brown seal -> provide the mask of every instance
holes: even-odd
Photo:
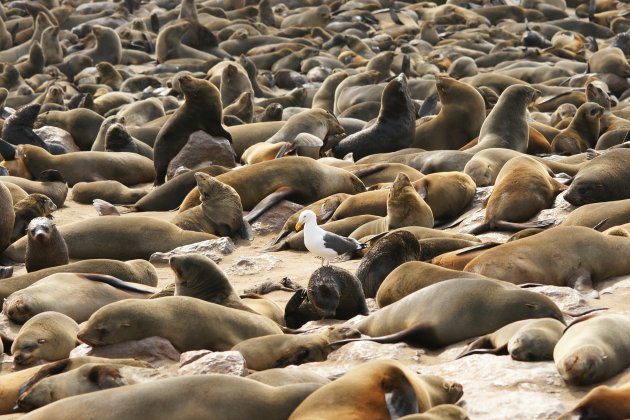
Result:
[[[538,318],[518,321],[507,325],[492,333],[479,338],[468,345],[458,358],[472,354],[487,353],[499,355],[508,354],[515,360],[524,361],[534,361],[553,360],[553,350],[566,328],[565,324],[557,319],[547,318]]]
[[[0,250],[4,250],[12,243],[11,239],[15,220],[15,215],[13,205],[13,201],[9,189],[4,184],[0,182]]]
[[[101,346],[153,336],[161,336],[171,341],[175,348],[181,352],[193,350],[206,349],[217,351],[228,350],[245,339],[266,335],[283,333],[276,323],[265,317],[189,297],[174,296],[148,300],[126,300],[107,305],[94,313],[78,334],[78,338],[83,342],[92,346]],[[212,323],[196,323],[200,319],[215,319]],[[179,326],[175,329],[171,328],[175,319]]]
[[[281,386],[290,384],[305,383],[315,383],[323,385],[328,383],[331,381],[323,376],[313,372],[308,371],[304,369],[293,369],[275,368],[257,372],[255,372],[247,376],[250,379],[272,386]]]
[[[73,201],[83,204],[90,204],[96,199],[100,199],[114,204],[125,205],[130,205],[134,204],[148,193],[145,189],[138,188],[132,189],[117,181],[108,180],[106,181],[82,182],[75,184],[72,190],[72,197]]]
[[[27,242],[25,254],[25,263],[27,272],[31,272],[51,267],[68,264],[69,263],[68,248],[63,238],[57,229],[55,224],[48,217],[38,217],[30,221],[26,229],[27,235]]]
[[[441,109],[436,117],[424,123],[416,124],[415,139],[411,146],[422,148],[427,150],[458,149],[479,135],[483,123],[486,117],[484,100],[479,92],[471,86],[467,84],[448,77],[438,76],[436,82],[436,88],[440,99]]]
[[[511,159],[504,165],[497,176],[494,188],[487,202],[484,223],[473,228],[469,233],[480,233],[490,230],[518,230],[528,227],[545,227],[544,223],[530,224],[518,223],[528,220],[543,210],[551,207],[556,195],[568,188],[551,177],[549,169],[542,164],[528,156],[520,156]]]
[[[63,207],[68,194],[68,186],[65,180],[58,171],[52,169],[36,174],[38,181],[35,181],[17,176],[6,176],[0,177],[0,183],[13,184],[23,189],[28,194],[39,193],[49,197],[58,208]]]
[[[464,393],[461,384],[447,381],[440,377],[424,375],[416,375],[398,361],[381,359],[367,362],[356,367],[338,379],[322,387],[304,400],[290,416],[288,420],[347,418],[368,418],[376,420],[383,420],[426,411],[435,406],[457,402]]]
[[[400,418],[400,420],[469,420],[470,418],[463,408],[454,404],[441,404],[423,413],[408,415]]]
[[[561,224],[563,226],[581,226],[597,228],[600,232],[623,224],[630,223],[630,199],[626,199],[599,203],[593,203],[582,206],[572,211],[567,216]]]
[[[154,143],[155,185],[160,185],[164,183],[169,162],[176,156],[186,143],[190,134],[201,129],[211,135],[225,138],[231,142],[233,137],[222,127],[222,110],[220,94],[219,90],[210,82],[187,75],[179,77],[179,84],[185,96],[185,102],[167,121],[160,130]]]
[[[220,236],[234,236],[236,232],[241,231],[243,227],[243,209],[239,195],[234,189],[207,174],[201,172],[194,174],[200,194],[201,204],[179,213],[171,222],[182,229],[192,231],[203,232]]]
[[[169,378],[156,381],[109,389],[65,399],[46,406],[27,414],[32,420],[41,419],[55,420],[72,417],[97,416],[103,420],[142,418],[164,419],[168,412],[178,411],[181,418],[191,418],[224,419],[233,416],[240,418],[256,418],[262,420],[274,420],[280,418],[288,418],[292,411],[309,395],[322,385],[316,384],[298,384],[275,387],[269,386],[246,378],[224,375],[196,375],[183,377]],[[181,401],[190,399],[198,402],[193,406],[182,407]],[[216,393],[220,389],[227,393]]]
[[[16,152],[16,158],[22,161],[31,174],[38,174],[48,169],[54,169],[60,172],[63,178],[72,186],[79,182],[106,180],[116,180],[126,185],[134,185],[152,180],[154,176],[153,166],[151,160],[147,158],[134,153],[77,152],[55,156],[36,146],[28,145],[19,145]]]
[[[517,284],[533,283],[573,287],[579,290],[591,291],[593,284],[611,277],[630,274],[630,262],[623,257],[630,249],[630,238],[603,234],[592,229],[579,226],[561,226],[515,241],[506,243],[484,251],[465,266],[464,271],[479,274]],[[586,248],[583,244],[590,244]]]
[[[368,340],[384,343],[405,342],[411,345],[432,348],[441,348],[458,342],[465,339],[493,332],[505,325],[523,319],[548,317],[563,320],[562,313],[550,299],[540,294],[523,289],[508,283],[491,279],[467,278],[457,278],[443,281],[421,289],[361,320],[355,327],[364,334],[375,337]],[[471,316],[470,307],[482,304],[493,316],[489,318],[480,313]]]
[[[527,150],[529,134],[529,129],[526,118],[527,106],[540,95],[540,92],[532,87],[525,85],[513,85],[504,90],[497,103],[483,123],[479,133],[479,140],[477,145],[465,150],[470,153],[475,153],[481,150],[493,147],[501,147],[516,150],[525,153]]]
[[[78,324],[71,318],[66,315],[56,312],[49,311],[37,314],[23,325],[12,345],[11,350],[16,365],[25,366],[35,364],[42,361],[47,362],[60,360],[69,357],[70,351],[75,348],[77,341],[76,335],[79,329]]]
[[[38,217],[48,217],[57,209],[56,205],[45,195],[36,193],[30,195],[14,204],[15,220],[13,231],[11,238],[11,242],[14,242],[18,239],[26,235],[26,228],[32,220]]]
[[[37,121],[43,125],[49,125],[61,128],[69,132],[77,145],[83,151],[90,150],[96,138],[103,120],[102,116],[91,110],[84,108],[79,108],[67,111],[48,111],[39,115]]]
[[[403,231],[396,231],[388,234],[374,243],[368,250],[357,269],[357,277],[361,283],[366,298],[374,298],[382,283],[391,272],[401,265],[409,261],[415,261],[420,259],[420,247],[417,240],[414,235],[409,232]]]
[[[630,366],[630,317],[625,314],[600,314],[593,316],[586,316],[583,320],[575,322],[568,327],[556,345],[553,354],[555,365],[563,379],[569,384],[580,385],[591,385],[608,379]]]
[[[560,420],[566,420],[573,419],[576,415],[580,418],[622,419],[630,417],[630,384],[625,384],[621,386],[614,388],[604,385],[593,388],[586,396],[582,398],[572,410],[561,417]]]
[[[146,298],[156,292],[154,288],[135,283],[125,282],[107,275],[74,273],[57,273],[38,281],[24,289],[15,292],[6,299],[3,306],[3,314],[16,323],[23,323],[39,313],[49,311],[64,313],[79,323],[87,320],[94,311],[101,307],[118,300],[136,298],[136,300]]]
[[[237,351],[241,353],[246,361],[248,369],[259,371],[275,368],[285,367],[291,365],[299,365],[304,363],[325,361],[330,353],[337,348],[330,343],[344,339],[360,337],[360,333],[353,328],[342,326],[329,327],[319,333],[297,335],[287,334],[270,335],[252,338],[241,342],[232,348],[232,351]]]
[[[568,127],[555,136],[551,144],[553,151],[558,154],[567,154],[571,155],[585,152],[589,148],[594,148],[599,137],[600,127],[600,119],[606,109],[593,102],[586,102],[580,106]]]

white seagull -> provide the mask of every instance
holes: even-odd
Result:
[[[312,253],[322,260],[322,266],[326,262],[342,256],[350,255],[354,252],[366,248],[366,244],[361,243],[354,239],[341,236],[334,233],[325,231],[318,226],[315,213],[310,210],[305,210],[300,215],[297,223],[294,228],[298,231],[304,229],[304,243],[306,248]]]

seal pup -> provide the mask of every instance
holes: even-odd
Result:
[[[349,319],[359,314],[366,315],[369,313],[361,285],[358,279],[350,272],[342,268],[328,265],[320,267],[314,271],[309,280],[306,290],[306,297],[312,306],[315,312],[319,314],[319,319]]]
[[[37,314],[26,322],[20,330],[11,347],[11,351],[16,365],[23,366],[31,365],[41,362],[50,362],[68,358],[71,350],[75,348],[77,341],[76,335],[79,329],[78,324],[71,318],[66,315],[56,312],[48,311]]]
[[[579,319],[568,327],[554,348],[553,357],[557,370],[566,382],[573,385],[589,385],[600,382],[610,378],[627,368],[630,364],[630,317],[626,314],[610,314],[606,313],[589,316]]]
[[[469,344],[457,358],[464,357],[473,354],[487,353],[499,355],[508,353],[514,360],[525,361],[534,361],[553,360],[553,350],[566,328],[565,324],[556,319],[548,318],[538,318],[518,321],[507,325],[492,333],[479,338]]]
[[[601,106],[593,102],[586,102],[580,106],[568,127],[555,136],[551,144],[552,150],[558,154],[566,154],[571,155],[585,152],[590,148],[594,148],[599,137],[600,127],[600,119],[606,109]]]
[[[156,176],[154,185],[158,186],[164,183],[168,166],[170,162],[179,152],[187,142],[190,135],[196,131],[201,130],[213,136],[223,137],[232,143],[232,135],[222,127],[222,108],[219,90],[211,83],[205,80],[197,79],[189,75],[184,75],[178,78],[179,85],[185,97],[185,101],[166,122],[159,131],[154,144],[154,164]]]
[[[148,300],[127,299],[107,305],[96,311],[78,333],[79,340],[91,346],[96,347],[154,336],[158,336],[168,339],[179,352],[204,349],[216,351],[226,351],[245,339],[272,334],[281,334],[282,330],[275,322],[263,316],[184,296],[174,296]],[[201,319],[210,319],[214,322],[197,323]],[[180,327],[176,329],[172,328],[173,322],[177,322]]]
[[[13,231],[11,238],[11,242],[14,242],[18,239],[26,235],[26,229],[32,219],[39,217],[50,217],[53,212],[57,210],[57,206],[46,195],[36,193],[34,194],[29,194],[28,196],[14,204],[15,220]]]
[[[68,264],[69,260],[68,248],[62,236],[57,229],[55,224],[48,217],[38,217],[31,220],[26,229],[28,237],[25,254],[25,261],[27,273],[51,267]]]
[[[86,204],[92,203],[96,199],[100,199],[118,205],[132,205],[149,193],[144,189],[140,188],[132,189],[117,181],[112,181],[108,180],[106,181],[82,182],[75,184],[72,190],[72,200],[77,203]]]

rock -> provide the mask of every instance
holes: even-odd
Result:
[[[156,367],[167,366],[180,361],[180,354],[167,339],[160,337],[149,337],[141,340],[136,340],[94,348],[84,344],[77,347],[70,353],[70,357],[89,356],[112,358],[133,358],[145,361]]]
[[[150,262],[156,264],[168,264],[170,257],[176,255],[197,254],[201,254],[211,259],[216,263],[218,263],[222,260],[224,255],[231,254],[236,248],[230,237],[222,237],[221,238],[199,242],[176,248],[168,252],[157,252],[151,255]]]
[[[233,275],[244,276],[259,273],[263,271],[268,271],[276,267],[281,260],[277,257],[266,255],[260,256],[245,256],[236,258],[234,263],[226,270],[225,269],[226,274]]]
[[[214,352],[207,350],[194,351],[186,352],[181,355],[178,372],[179,375],[219,374],[224,374],[236,376],[246,376],[248,371],[245,360],[241,354],[236,351]]]
[[[233,148],[227,139],[212,136],[203,131],[196,131],[190,135],[189,140],[175,158],[173,158],[168,167],[167,175],[170,180],[178,167],[183,166],[190,168],[198,167],[198,164],[211,162],[214,165],[219,165],[231,168],[236,166],[235,158]]]
[[[569,287],[550,286],[531,287],[529,290],[540,293],[548,297],[564,312],[579,313],[592,308],[588,301],[586,296],[574,289]]]
[[[79,147],[76,144],[71,134],[68,132],[60,128],[52,126],[44,126],[33,130],[45,143],[50,144],[54,144],[58,145],[62,147],[68,151],[68,153],[80,151]]]
[[[302,205],[285,200],[283,200],[264,213],[252,223],[252,227],[255,233],[259,235],[265,235],[275,233],[281,230],[288,218],[304,207]]]

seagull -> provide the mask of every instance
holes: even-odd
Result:
[[[324,261],[329,261],[339,257],[351,255],[354,252],[366,248],[367,244],[361,243],[354,239],[341,236],[334,233],[325,231],[317,225],[316,216],[314,212],[310,210],[304,210],[300,215],[297,223],[295,226],[296,231],[300,231],[304,227],[304,243],[306,248],[318,258],[322,259],[322,265],[324,265]]]

